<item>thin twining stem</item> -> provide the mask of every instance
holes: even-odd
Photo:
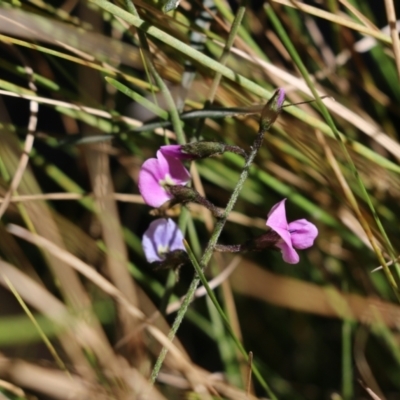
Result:
[[[273,95],[264,108],[261,113],[260,123],[260,127],[250,152],[247,158],[241,174],[228,203],[221,217],[217,222],[214,229],[205,251],[199,263],[202,270],[206,268],[210,260],[219,237],[226,222],[229,214],[232,210],[236,202],[245,182],[249,175],[250,167],[256,156],[262,144],[265,133],[269,130],[281,111],[284,100],[284,89],[278,89]],[[194,296],[200,281],[200,277],[196,274],[191,283],[173,324],[168,335],[169,340],[173,340],[180,325]],[[157,377],[167,353],[168,349],[164,347],[161,351],[151,374],[150,380],[153,384]]]

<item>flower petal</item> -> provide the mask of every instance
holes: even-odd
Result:
[[[165,145],[160,147],[160,149],[161,153],[165,156],[172,157],[182,160],[195,158],[193,155],[185,153],[182,150],[182,146],[180,145]]]
[[[283,241],[275,245],[281,250],[282,254],[283,260],[288,263],[293,264],[297,264],[299,261],[299,256],[292,246],[287,244],[287,243]]]
[[[165,219],[159,219],[150,223],[149,227],[145,232],[142,238],[142,245],[147,261],[151,263],[157,261],[162,261],[162,259],[159,255],[158,250],[158,244],[156,240],[156,236],[155,234],[161,225],[165,223]]]
[[[282,201],[273,206],[268,215],[268,220],[267,218],[266,224],[280,236],[282,240],[277,243],[276,246],[281,249],[284,261],[291,263],[295,263],[298,262],[298,256],[294,249],[293,249],[290,232],[288,230],[288,225],[286,217],[285,204],[286,199],[283,199]],[[293,261],[297,258],[297,261]]]
[[[157,153],[157,159],[159,162],[160,170],[163,175],[163,180],[169,174],[170,178],[171,178],[175,185],[185,185],[189,182],[190,178],[190,174],[184,166],[181,161],[173,157],[166,156],[159,150]]]
[[[318,230],[316,226],[305,219],[302,219],[290,222],[288,228],[291,235],[291,239],[293,247],[300,249],[305,249],[310,247],[313,245],[314,241],[318,234]]]
[[[178,226],[172,219],[168,219],[168,221],[166,229],[164,233],[164,235],[165,235],[163,240],[167,240],[167,244],[171,252],[172,251],[178,250],[182,250],[186,251],[186,250],[183,243],[184,238],[182,233]]]
[[[159,184],[160,180],[164,179],[163,171],[160,167],[159,159],[151,158],[144,162],[140,170],[139,175],[138,184],[139,190],[145,202],[152,207],[158,208],[159,207],[168,200],[173,197]]]
[[[283,199],[283,200],[273,206],[270,211],[267,218],[266,225],[268,226],[275,231],[280,234],[278,230],[278,229],[282,229],[286,230],[288,229],[288,225],[286,217],[285,204],[286,199]]]
[[[183,243],[183,236],[177,225],[173,220],[162,218],[154,221],[150,224],[148,229],[145,232],[142,239],[142,244],[145,255],[148,262],[161,261],[165,260],[165,255],[160,254],[160,250],[167,253],[178,249],[185,250]]]

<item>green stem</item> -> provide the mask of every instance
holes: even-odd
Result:
[[[219,303],[212,290],[208,284],[206,277],[204,275],[203,270],[200,266],[195,256],[191,250],[187,242],[184,240],[184,244],[187,251],[190,259],[194,267],[197,274],[199,280],[201,281],[218,312],[220,314],[227,329],[244,358],[248,363],[249,358],[248,354],[240,341],[236,336],[234,331],[231,326],[229,320],[226,315]],[[252,363],[251,366],[254,374],[260,383],[266,391],[269,397],[273,400],[278,400],[262,376],[260,372],[254,363]]]
[[[196,276],[192,281],[189,287],[187,294],[184,299],[178,312],[174,322],[168,335],[168,339],[172,342],[175,337],[178,329],[187,311],[189,305],[193,298],[195,292],[197,288],[200,279]],[[158,357],[151,374],[150,381],[153,385],[156,380],[162,365],[166,355],[168,351],[166,347],[163,347]]]
[[[247,0],[242,0],[242,3],[238,9],[233,22],[222,54],[219,60],[220,64],[224,66],[228,58],[236,36],[239,29],[246,10]],[[221,72],[216,72],[211,86],[209,95],[207,100],[204,105],[203,109],[209,107],[214,101],[217,90],[221,80],[222,76]],[[199,120],[197,129],[196,133],[196,137],[200,137],[201,132],[204,126],[205,120],[204,118]]]
[[[344,318],[342,325],[342,396],[344,400],[349,400],[353,398],[353,379],[352,356],[352,338],[353,324],[352,319]],[[346,281],[342,286],[343,292],[348,292],[348,285]]]
[[[160,90],[166,102],[170,116],[172,125],[174,130],[179,144],[186,144],[186,139],[182,127],[180,117],[173,98],[167,86],[159,74],[151,58],[151,54],[146,35],[143,31],[139,29],[138,33],[140,44],[143,50],[143,54],[148,68]],[[131,0],[125,0],[125,4],[129,12],[135,17],[140,20],[139,15],[134,5]],[[119,10],[124,11],[119,8]]]
[[[215,7],[214,0],[203,0],[200,5],[201,9],[198,16],[195,18],[194,27],[191,31],[189,37],[189,42],[191,46],[201,52],[204,52],[204,45],[207,39],[206,35],[202,32],[208,31],[213,18],[212,11]],[[185,60],[185,69],[181,78],[181,92],[178,96],[176,103],[178,111],[181,112],[184,108],[186,97],[191,88],[196,75],[197,69],[190,60]],[[192,10],[192,12],[196,12],[196,10]],[[201,31],[199,33],[199,27]]]

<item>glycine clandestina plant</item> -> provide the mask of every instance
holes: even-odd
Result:
[[[187,154],[191,155],[190,159],[201,158],[231,150],[224,148],[224,144],[213,145],[214,150],[205,155],[204,144],[198,145],[201,150],[196,154],[196,146],[177,145],[157,151],[157,159],[152,159],[150,168],[149,160],[145,162],[139,175],[139,189],[145,201],[150,205],[166,209],[172,205],[180,203],[197,202],[210,210],[218,219],[202,257],[196,268],[197,273],[191,283],[172,326],[168,338],[172,341],[179,327],[194,296],[197,287],[200,281],[200,275],[210,260],[214,250],[223,250],[224,246],[216,245],[228,216],[235,204],[249,174],[250,167],[263,142],[264,136],[281,112],[285,98],[285,91],[281,88],[276,90],[261,112],[260,127],[249,153],[245,158],[245,163],[238,181],[226,206],[225,210],[221,211],[191,188],[185,186],[187,182],[187,173],[182,180],[183,171],[187,171],[180,160],[188,159]],[[265,248],[280,248],[284,258],[289,262],[295,261],[297,254],[293,247],[306,248],[305,243],[312,243],[317,233],[317,229],[310,228],[311,224],[306,226],[307,240],[303,239],[303,233],[299,231],[300,226],[299,221],[294,221],[293,225],[287,224],[283,201],[274,207],[270,214],[267,222],[271,229],[268,236],[271,240]],[[155,382],[168,350],[163,348],[152,371],[151,381]],[[160,198],[157,202],[149,203],[146,199],[153,198],[152,194],[147,193],[153,186],[167,203],[161,205]],[[253,371],[269,394],[273,394],[254,365]],[[245,358],[247,359],[247,354],[242,345],[236,339],[236,342]],[[167,160],[169,166],[160,168],[160,160]],[[279,204],[283,204],[283,215],[282,210]],[[242,156],[245,152],[239,151]],[[176,176],[180,178],[173,181]],[[156,172],[151,169],[155,168]]]
[[[248,168],[250,159],[244,150],[236,146],[229,146],[223,143],[201,141],[183,145],[163,145],[157,153],[157,158],[148,159],[143,165],[139,174],[139,189],[146,203],[151,206],[160,208],[161,212],[176,204],[198,203],[209,209],[215,217],[220,218],[225,214],[192,188],[187,186],[191,176],[181,161],[192,160],[209,157],[229,151],[245,156]],[[271,229],[267,233],[238,245],[225,245],[215,244],[214,249],[218,251],[237,252],[259,251],[269,249],[278,249],[282,252],[283,260],[288,263],[295,264],[299,262],[299,257],[295,249],[304,249],[312,246],[318,232],[317,227],[303,218],[290,223],[286,222],[285,199],[273,207],[269,213],[266,225]],[[166,241],[173,243],[184,240],[179,229],[173,229],[173,220],[162,220],[154,221],[143,237],[143,246],[149,262],[161,261],[159,247],[155,248],[154,246],[166,246],[169,254],[173,250]],[[276,119],[283,105],[285,94],[283,89],[278,89],[274,95],[261,112],[260,130],[253,147],[253,157],[261,146],[264,134],[270,127]],[[154,227],[154,232],[158,229],[165,229],[164,243],[160,242],[162,236],[153,234],[154,238],[150,240],[150,234]],[[177,248],[183,249],[183,245]],[[150,260],[148,254],[151,254]]]

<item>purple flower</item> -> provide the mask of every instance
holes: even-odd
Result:
[[[142,245],[147,261],[150,263],[158,261],[164,261],[169,253],[176,250],[185,250],[183,243],[183,237],[182,233],[175,222],[173,220],[162,218],[163,219],[158,219],[152,222],[144,234],[142,240]]]
[[[190,175],[188,171],[178,159],[164,155],[161,151],[157,151],[157,158],[151,158],[145,161],[140,170],[138,184],[140,193],[147,204],[155,208],[159,207],[167,201],[174,197],[166,189],[167,184],[168,185],[172,186],[179,185],[183,186],[190,181]]]
[[[299,257],[295,249],[305,249],[312,246],[314,241],[318,234],[316,226],[305,219],[296,220],[288,224],[286,217],[285,204],[286,199],[283,199],[282,201],[273,206],[267,217],[266,225],[268,226],[279,235],[281,239],[279,241],[276,245],[281,251],[283,256],[284,261],[291,264],[295,264],[299,262]]]
[[[164,154],[162,155],[172,157],[183,160],[188,160],[196,158],[196,156],[184,152],[182,145],[165,145],[160,147],[160,151]]]

